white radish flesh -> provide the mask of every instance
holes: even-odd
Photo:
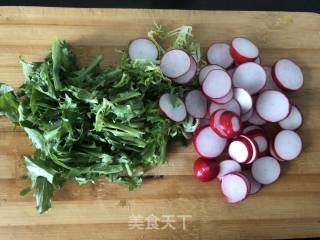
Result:
[[[262,68],[265,70],[266,74],[266,83],[264,87],[261,91],[261,92],[265,90],[279,90],[279,88],[274,81],[272,77],[271,68],[271,67],[266,66]]]
[[[245,199],[250,191],[248,181],[243,175],[239,175],[234,173],[229,173],[222,178],[221,184],[221,188],[223,193],[226,197],[229,203],[236,203]]]
[[[247,178],[249,180],[250,184],[250,190],[249,194],[251,195],[257,193],[262,188],[262,184],[261,184],[254,179],[250,170],[246,170],[242,172]]]
[[[196,74],[197,66],[195,59],[191,56],[190,57],[190,67],[188,71],[184,74],[176,78],[173,78],[172,80],[177,83],[182,84],[186,84],[190,82]]]
[[[219,104],[223,104],[227,103],[232,100],[233,96],[233,89],[231,88],[229,92],[225,97],[219,98],[211,99],[212,101]]]
[[[207,112],[207,99],[206,97],[201,91],[197,90],[192,90],[186,95],[185,100],[185,104],[187,112],[192,116],[196,118],[204,118]]]
[[[220,180],[222,180],[222,177],[232,172],[240,172],[241,170],[241,165],[237,162],[233,160],[224,160],[220,162],[219,167],[220,165],[220,170],[218,176],[216,177]]]
[[[258,126],[250,125],[251,126],[247,126],[247,127],[243,129],[242,133],[244,134],[248,134],[252,131],[258,129],[262,129],[262,128]]]
[[[163,94],[160,99],[159,102],[160,108],[167,117],[174,121],[179,122],[183,121],[186,118],[187,114],[185,105],[181,99],[177,98],[177,106],[174,106],[172,102],[172,100],[170,94]]]
[[[252,109],[253,101],[251,96],[245,89],[241,88],[234,88],[233,91],[234,95],[234,99],[236,99],[240,105],[241,109],[241,114],[243,114],[247,112],[251,109]]]
[[[288,98],[281,92],[280,91],[270,90],[266,90],[259,95],[256,101],[256,104],[255,109],[257,114],[263,119],[270,122],[278,122],[286,118],[288,115],[290,111],[291,105]]]
[[[259,53],[259,51],[255,44],[254,44],[249,40],[245,38],[239,37],[235,38],[234,38],[231,43],[231,54],[235,61],[239,62],[237,63],[242,63],[246,62],[253,61],[258,57]]]
[[[201,129],[198,130],[194,137],[193,141],[196,151],[203,157],[209,158],[213,158],[217,157],[223,152],[225,148],[227,143],[226,139],[219,136],[212,130],[210,126],[206,126]]]
[[[208,74],[202,85],[202,89],[205,95],[210,98],[212,99],[225,97],[229,92],[231,89],[231,79],[230,77],[225,71],[221,70],[213,70],[208,73]]]
[[[251,147],[251,158],[247,159],[249,160],[244,163],[249,164],[250,164],[255,161],[258,155],[259,151],[258,147],[255,141],[254,140],[254,139],[247,135],[241,135],[242,138],[246,139],[249,143]]]
[[[253,110],[252,114],[248,120],[249,123],[256,125],[262,125],[266,124],[266,121],[263,119],[257,114],[256,113],[256,112],[257,111]]]
[[[255,63],[251,62],[250,62],[239,65],[234,72],[232,78],[233,86],[235,87],[239,87],[245,89],[250,95],[254,94],[258,92],[265,86],[266,82],[266,77],[267,79],[266,73],[263,68],[259,65]]]
[[[275,82],[281,89],[291,91],[295,91],[301,88],[303,84],[304,81],[303,74],[300,67],[295,63],[292,61],[288,59],[280,59],[273,65],[272,70],[272,75]]]
[[[183,74],[187,73],[191,65],[190,57],[187,53],[182,50],[178,49],[174,49],[165,53],[162,58],[160,63],[160,67],[164,75],[171,78],[176,78],[183,75]]]
[[[213,64],[214,65],[207,65],[201,68],[200,72],[199,73],[199,84],[202,85],[209,72],[212,70],[224,70],[221,66]]]
[[[292,160],[297,158],[301,152],[302,150],[302,143],[301,139],[299,135],[293,131],[289,130],[282,130],[275,136],[273,144],[274,144],[274,150],[275,152],[281,159],[286,160]]]
[[[210,125],[211,127],[217,134],[230,139],[235,137],[240,134],[241,124],[241,122],[239,116],[234,113],[230,111],[220,109],[212,114],[210,118]]]
[[[240,105],[235,99],[231,99],[230,101],[224,104],[220,104],[212,102],[209,107],[209,111],[210,115],[214,112],[220,109],[228,110],[229,111],[233,112],[239,116],[241,112]]]
[[[250,117],[251,117],[253,113],[253,109],[251,108],[249,111],[241,115],[241,121],[244,122],[248,121]]]
[[[230,54],[230,45],[225,43],[215,43],[210,46],[207,52],[207,59],[210,64],[216,64],[224,68],[226,68],[230,67],[233,63],[234,60]]]
[[[290,130],[295,130],[299,128],[302,125],[303,121],[302,113],[300,111],[296,106],[292,106],[289,114],[286,118],[279,122],[279,126],[283,129]]]
[[[153,42],[147,39],[143,38],[138,38],[140,39],[136,39],[130,42],[128,50],[129,56],[131,60],[136,60],[138,59],[150,61],[154,61],[156,60],[158,56],[158,52],[157,48]]]
[[[273,139],[271,139],[269,143],[269,151],[270,155],[276,159],[277,160],[283,162],[281,161],[286,161],[282,159],[276,154],[276,152],[274,150],[274,146]]]
[[[257,145],[259,153],[262,154],[266,152],[268,148],[268,140],[266,135],[264,131],[265,130],[259,129],[256,129],[249,131],[247,134],[250,138],[254,140]]]
[[[239,138],[235,140],[234,140],[229,144],[228,151],[229,156],[234,160],[240,163],[244,163],[251,159],[252,153],[252,148],[249,142],[242,139],[243,138]]]
[[[258,182],[262,184],[270,184],[277,180],[279,178],[281,170],[280,165],[278,161],[272,157],[267,156],[257,159],[252,165],[252,166],[251,170],[253,178]]]

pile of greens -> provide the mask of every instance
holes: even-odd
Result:
[[[0,84],[0,116],[5,116],[18,126],[22,127],[36,148],[34,156],[24,156],[24,160],[27,171],[26,177],[32,179],[32,185],[22,190],[23,195],[33,190],[36,201],[36,207],[40,213],[47,211],[51,206],[54,191],[60,188],[66,181],[74,179],[81,184],[93,183],[98,176],[103,176],[109,181],[127,185],[130,190],[140,186],[145,171],[165,161],[167,142],[173,139],[188,139],[188,133],[194,131],[197,124],[196,120],[190,117],[181,123],[176,123],[169,120],[160,112],[158,104],[159,97],[164,93],[170,93],[174,102],[177,97],[183,97],[187,91],[193,88],[192,84],[185,86],[179,86],[163,75],[159,67],[159,62],[134,61],[130,60],[126,50],[121,51],[122,57],[118,66],[105,68],[99,67],[103,56],[98,56],[86,67],[82,68],[77,64],[75,56],[65,41],[55,40],[49,53],[43,62],[27,62],[21,59],[25,82],[16,93],[13,88],[5,84]],[[165,32],[162,27],[156,25],[155,29],[149,32],[148,37],[157,45],[160,55],[165,51],[159,43],[162,39],[173,38],[170,48],[183,48],[200,61],[199,46],[192,41],[191,27],[183,26],[170,32]]]

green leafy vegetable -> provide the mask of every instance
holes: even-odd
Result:
[[[130,60],[126,51],[121,52],[122,56],[120,64],[115,67],[101,68],[102,55],[95,58],[89,66],[82,68],[76,63],[75,57],[67,44],[63,41],[56,39],[53,43],[51,50],[43,62],[33,62],[29,63],[21,59],[25,82],[16,93],[7,84],[0,84],[0,116],[5,116],[24,129],[27,135],[35,146],[36,150],[34,156],[25,156],[24,160],[27,171],[27,175],[32,181],[32,186],[26,188],[21,191],[22,196],[32,190],[36,200],[36,207],[41,214],[51,208],[54,191],[60,188],[66,180],[75,179],[79,184],[94,183],[97,177],[103,176],[109,181],[125,185],[131,190],[141,185],[144,172],[155,166],[165,162],[167,143],[173,139],[185,139],[189,137],[189,132],[193,132],[198,125],[198,121],[190,117],[182,123],[175,123],[167,119],[159,110],[158,101],[160,96],[165,93],[170,93],[173,102],[179,104],[178,97],[183,97],[187,91],[193,88],[193,84],[186,86],[177,86],[169,79],[163,75],[158,62],[134,61]],[[188,51],[200,61],[199,46],[191,40],[191,27],[183,26],[168,33],[160,26],[156,25],[155,29],[147,34],[163,54],[164,50],[158,41],[167,38],[175,37],[171,47],[179,47]]]

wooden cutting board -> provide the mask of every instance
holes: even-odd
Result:
[[[187,239],[247,239],[320,237],[320,84],[320,16],[312,13],[198,11],[103,9],[31,8],[19,7],[2,7],[0,11],[0,81],[17,87],[24,81],[18,61],[20,55],[31,61],[40,60],[46,55],[52,40],[55,36],[68,40],[83,63],[87,63],[95,54],[105,54],[105,65],[117,62],[117,55],[113,49],[125,47],[130,39],[145,35],[155,20],[169,29],[184,25],[193,25],[195,38],[206,48],[211,42],[228,41],[235,36],[245,36],[251,39],[261,48],[262,65],[270,65],[279,57],[291,58],[298,62],[304,70],[305,82],[304,89],[297,93],[291,94],[293,102],[301,108],[305,121],[303,127],[299,130],[304,142],[304,152],[297,160],[283,166],[283,174],[278,181],[240,204],[232,205],[227,203],[220,192],[218,181],[205,184],[197,182],[192,174],[192,165],[197,156],[192,147],[170,149],[168,164],[157,169],[151,173],[165,177],[145,181],[142,187],[130,193],[126,188],[100,180],[94,185],[79,186],[75,183],[68,183],[56,195],[53,209],[43,215],[38,215],[34,207],[33,196],[19,197],[19,190],[27,184],[18,179],[23,172],[21,165],[22,154],[32,153],[33,149],[24,133],[4,119],[0,120],[0,239],[47,239]],[[160,221],[155,221],[161,229],[149,229],[152,217]],[[176,229],[165,226],[168,219],[174,221],[170,224]],[[183,216],[187,217],[185,229],[183,231]]]

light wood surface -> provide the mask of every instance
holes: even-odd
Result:
[[[33,196],[19,197],[19,190],[27,184],[18,179],[24,171],[21,163],[22,155],[34,151],[23,132],[4,119],[0,119],[0,239],[23,239],[27,240],[48,239],[185,239],[248,239],[320,237],[320,103],[320,16],[312,13],[243,12],[199,11],[86,9],[3,7],[0,11],[0,82],[6,82],[16,88],[24,81],[18,61],[19,55],[31,61],[40,60],[45,56],[53,38],[57,36],[70,42],[81,62],[86,63],[96,54],[101,53],[105,55],[104,65],[114,64],[118,59],[114,49],[124,47],[130,39],[145,35],[155,20],[169,29],[185,24],[193,26],[195,38],[206,48],[213,41],[228,41],[235,36],[245,36],[251,39],[260,47],[263,65],[271,65],[277,58],[284,57],[291,58],[298,62],[303,69],[305,77],[305,86],[300,92],[291,94],[291,98],[302,110],[305,119],[304,126],[299,130],[304,142],[304,152],[298,160],[283,165],[283,174],[278,181],[240,204],[233,205],[226,203],[219,189],[218,181],[205,184],[197,182],[192,174],[192,165],[197,155],[191,146],[184,148],[171,147],[168,155],[169,163],[154,170],[148,174],[165,175],[160,179],[146,180],[140,189],[128,192],[126,188],[100,180],[94,185],[79,186],[73,182],[67,183],[55,197],[54,207],[46,214],[39,216],[34,207]],[[175,223],[177,230],[128,230],[129,217],[133,215],[142,215],[146,217],[152,214],[160,218],[164,215],[192,215],[192,220],[187,223],[186,230],[181,229],[181,219]]]

